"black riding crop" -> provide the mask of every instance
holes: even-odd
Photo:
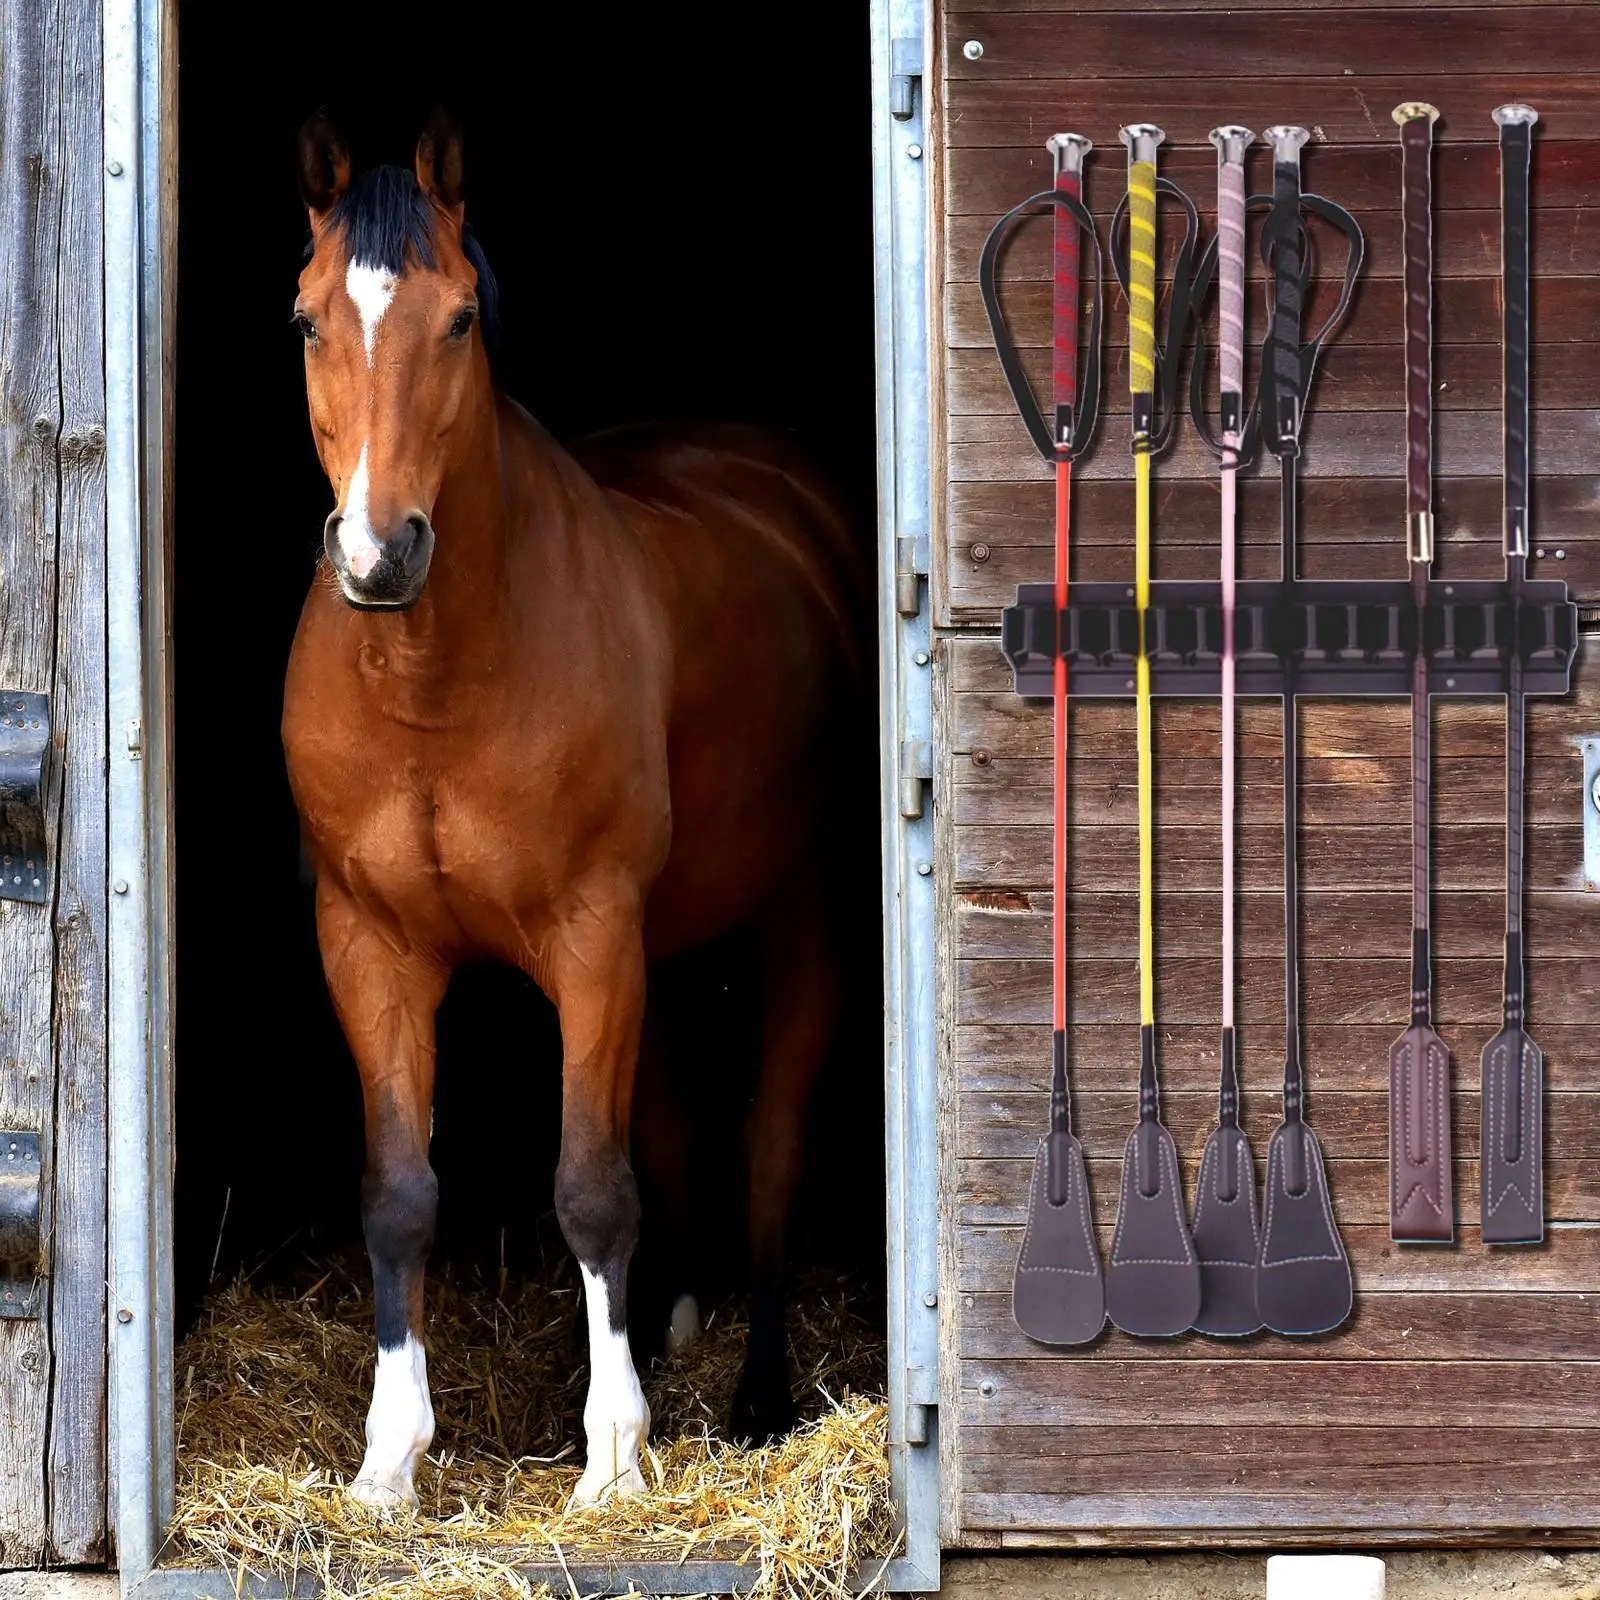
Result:
[[[1283,639],[1283,796],[1285,967],[1285,1052],[1282,1122],[1270,1140],[1263,1230],[1257,1276],[1258,1307],[1265,1326],[1284,1334],[1311,1334],[1334,1328],[1348,1316],[1353,1299],[1350,1267],[1334,1218],[1320,1146],[1306,1119],[1299,1030],[1296,656],[1317,650],[1312,611],[1294,601],[1298,463],[1303,420],[1320,345],[1346,311],[1361,264],[1364,240],[1353,217],[1333,203],[1302,193],[1299,151],[1310,135],[1303,127],[1278,126],[1266,130],[1274,152],[1274,191],[1262,238],[1262,253],[1271,278],[1269,330],[1264,343],[1259,421],[1264,445],[1280,458],[1281,474],[1282,574],[1284,597],[1279,624],[1303,628],[1302,640]],[[1308,345],[1300,343],[1310,244],[1305,214],[1322,217],[1345,235],[1348,251],[1343,292],[1326,325]]]
[[[1433,1026],[1430,921],[1430,730],[1428,609],[1430,564],[1433,558],[1431,309],[1432,305],[1431,163],[1432,125],[1440,113],[1428,103],[1406,102],[1393,111],[1402,142],[1407,429],[1406,434],[1407,549],[1415,604],[1416,639],[1412,664],[1412,786],[1413,922],[1411,958],[1411,1024],[1390,1049],[1389,1123],[1390,1131],[1390,1234],[1398,1242],[1449,1243],[1453,1236],[1449,1049]]]
[[[1524,655],[1529,643],[1522,637],[1521,612],[1530,539],[1529,498],[1529,177],[1532,131],[1538,113],[1526,105],[1508,104],[1495,110],[1501,155],[1504,431],[1504,541],[1511,620],[1506,726],[1506,894],[1502,1029],[1484,1049],[1481,1065],[1482,1140],[1481,1145],[1482,1239],[1489,1244],[1534,1243],[1543,1237],[1542,1128],[1543,1055],[1526,1031],[1522,937],[1525,736]]]

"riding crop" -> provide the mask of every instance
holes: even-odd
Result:
[[[1391,1047],[1389,1060],[1390,1234],[1398,1242],[1449,1243],[1453,1237],[1449,1049],[1433,1026],[1430,919],[1430,717],[1428,611],[1430,565],[1433,557],[1431,312],[1432,296],[1431,170],[1432,126],[1440,113],[1428,103],[1406,102],[1392,113],[1401,130],[1407,423],[1407,548],[1415,605],[1416,641],[1411,665],[1413,913],[1410,1026]]]
[[[1362,236],[1353,216],[1328,201],[1302,193],[1299,151],[1310,135],[1303,127],[1279,126],[1266,130],[1274,153],[1274,190],[1262,237],[1262,255],[1271,275],[1269,328],[1263,347],[1260,423],[1263,444],[1280,459],[1283,617],[1304,619],[1304,652],[1316,651],[1312,611],[1294,602],[1298,468],[1303,420],[1320,345],[1347,310],[1363,254]],[[1257,1301],[1263,1324],[1282,1334],[1312,1334],[1334,1328],[1348,1316],[1353,1299],[1350,1267],[1333,1215],[1320,1144],[1307,1122],[1299,1033],[1296,640],[1283,640],[1283,808],[1285,964],[1285,1054],[1282,1121],[1269,1145],[1264,1225],[1257,1274]],[[1309,267],[1308,213],[1324,218],[1346,236],[1348,252],[1342,297],[1320,333],[1304,347],[1300,341]]]
[[[1536,1243],[1543,1237],[1542,1124],[1543,1055],[1526,1031],[1522,937],[1525,736],[1524,657],[1521,616],[1529,544],[1529,175],[1534,109],[1510,103],[1492,113],[1499,130],[1502,189],[1503,383],[1504,391],[1504,544],[1511,619],[1506,724],[1506,892],[1502,1029],[1484,1049],[1481,1064],[1482,1141],[1481,1146],[1482,1238],[1487,1244]]]
[[[1125,1147],[1119,1211],[1106,1271],[1106,1306],[1113,1323],[1125,1333],[1150,1336],[1176,1335],[1191,1327],[1200,1308],[1199,1267],[1185,1217],[1179,1161],[1172,1136],[1161,1122],[1155,1048],[1153,940],[1153,765],[1150,670],[1146,624],[1150,587],[1150,460],[1170,439],[1174,415],[1172,400],[1188,311],[1192,257],[1199,222],[1191,201],[1166,180],[1157,180],[1154,159],[1165,134],[1154,125],[1138,124],[1119,131],[1129,153],[1127,196],[1112,227],[1114,240],[1125,213],[1127,228],[1126,261],[1113,257],[1129,303],[1129,361],[1136,499],[1135,604],[1139,639],[1135,670],[1138,765],[1140,1046],[1139,1120]],[[1158,188],[1181,199],[1189,224],[1174,276],[1165,353],[1157,346],[1155,326]],[[1156,399],[1159,380],[1166,401],[1158,414]]]
[[[1214,258],[1218,276],[1221,435],[1213,441],[1204,417],[1203,362],[1197,348],[1190,399],[1198,430],[1219,455],[1221,488],[1220,567],[1222,619],[1221,687],[1222,947],[1222,1011],[1218,1124],[1207,1140],[1198,1177],[1192,1235],[1200,1265],[1201,1304],[1194,1328],[1211,1335],[1242,1336],[1261,1327],[1255,1286],[1260,1237],[1254,1158],[1240,1122],[1234,1010],[1235,972],[1235,758],[1237,477],[1243,452],[1246,199],[1244,160],[1255,135],[1247,128],[1231,125],[1214,128],[1209,136],[1218,151],[1218,218],[1216,239],[1197,275],[1197,304]]]
[[[1060,634],[1068,608],[1071,463],[1091,440],[1096,421],[1100,354],[1101,265],[1098,238],[1081,199],[1083,164],[1092,142],[1068,132],[1047,141],[1054,165],[1054,190],[1031,197],[995,224],[980,259],[980,284],[1001,364],[1024,423],[1055,476],[1055,626],[1053,683],[1052,1064],[1049,1129],[1036,1154],[1029,1191],[1028,1219],[1013,1281],[1013,1315],[1020,1329],[1031,1338],[1050,1345],[1076,1345],[1096,1338],[1105,1322],[1105,1295],[1082,1146],[1072,1130],[1067,1065],[1068,964],[1067,937],[1067,648]],[[1053,213],[1052,374],[1054,421],[1047,425],[1029,387],[999,307],[995,278],[1000,253],[1014,223],[1048,203]],[[1093,246],[1095,269],[1087,365],[1081,398],[1077,384],[1080,230],[1086,230]]]

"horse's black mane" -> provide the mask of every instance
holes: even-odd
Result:
[[[329,224],[343,236],[351,262],[400,276],[411,264],[434,268],[435,216],[433,204],[410,169],[386,164],[355,175],[329,211]],[[462,251],[477,273],[479,312],[486,343],[492,355],[497,347],[499,332],[498,284],[471,225],[463,227]]]

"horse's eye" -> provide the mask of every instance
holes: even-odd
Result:
[[[317,331],[315,323],[310,316],[303,312],[297,310],[293,316],[293,324],[308,344],[315,343],[317,339]]]
[[[457,313],[449,327],[449,337],[454,340],[461,340],[466,338],[476,318],[476,309],[471,307],[465,307]]]

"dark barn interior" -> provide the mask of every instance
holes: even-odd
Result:
[[[206,1289],[243,1269],[269,1281],[331,1252],[358,1250],[362,1134],[357,1079],[325,994],[278,732],[284,665],[332,500],[312,447],[291,306],[308,232],[296,182],[296,132],[308,112],[325,105],[346,133],[356,164],[407,163],[432,104],[447,105],[467,131],[467,210],[502,287],[501,383],[561,438],[627,419],[732,417],[797,430],[857,493],[863,542],[873,539],[872,259],[865,10],[844,0],[794,9],[338,4],[309,20],[188,0],[180,10],[181,111],[175,642],[178,919],[177,1262],[181,1327]],[[550,1208],[560,1097],[555,1015],[529,982],[489,969],[459,974],[443,1009],[433,1160],[441,1182],[439,1255],[455,1263],[531,1269],[559,1240]],[[795,1245],[799,1265],[854,1272],[874,1300],[883,1277],[880,947],[875,917],[860,917],[848,960],[865,981],[814,1109],[810,1169]],[[737,1222],[741,1189],[737,1119],[746,1101],[754,1014],[736,949],[712,952],[675,976],[674,994],[704,1019],[705,1059],[692,1064],[709,1130],[705,1174],[713,1211]],[[859,797],[862,906],[877,905],[876,767],[853,751],[838,775]],[[715,1270],[734,1288],[737,1239],[725,1231]],[[219,518],[237,566],[217,570]]]

